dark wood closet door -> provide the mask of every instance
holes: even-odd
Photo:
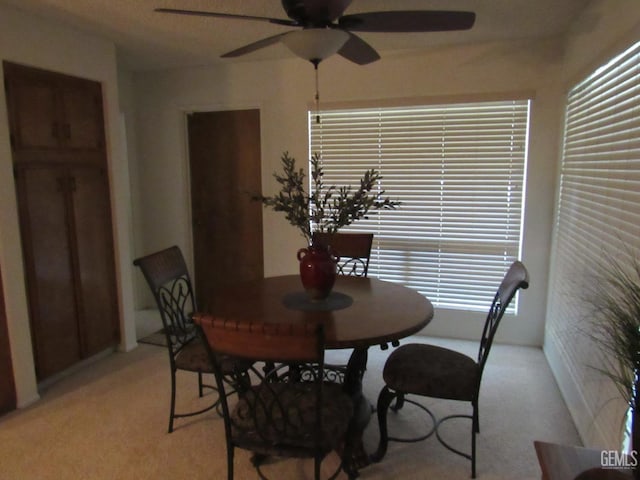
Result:
[[[62,127],[57,123],[57,110],[56,91],[53,85],[39,77],[32,75],[29,71],[17,66],[12,66],[4,63],[5,76],[5,82],[8,93],[7,98],[9,106],[10,118],[12,125],[12,143],[14,148],[33,148],[48,149],[57,148]],[[19,75],[19,80],[15,75]]]
[[[90,356],[104,350],[117,342],[119,332],[114,270],[115,261],[111,238],[112,228],[107,173],[104,169],[91,167],[74,167],[69,172],[72,192],[75,251],[77,252],[78,283],[80,304],[80,316],[83,320],[80,324],[83,357]]]
[[[0,414],[16,409],[16,397],[15,386],[11,356],[10,344],[8,334],[2,278],[0,267]]]
[[[194,253],[194,273],[197,299],[200,308],[207,309],[207,301],[220,286],[263,277],[262,204],[250,200],[249,192],[260,193],[261,189],[260,120],[259,109],[235,111],[207,112],[190,114],[188,121]]]
[[[54,74],[31,68],[5,62],[4,67],[13,137],[13,145],[16,150],[31,149],[42,149],[51,151],[68,150],[95,150],[104,148],[104,135],[101,84],[64,75]]]
[[[28,281],[27,285],[37,377],[43,379],[72,365],[82,358],[78,341],[79,333],[72,256],[72,246],[70,242],[68,206],[70,200],[67,187],[68,179],[64,168],[53,168],[44,166],[39,168],[17,169],[16,175],[18,184],[21,229]]]
[[[59,99],[61,107],[62,142],[66,148],[75,149],[100,149],[104,144],[104,130],[102,126],[103,111],[102,113],[101,89],[99,84],[84,82],[79,85],[76,81],[60,87]]]
[[[3,61],[11,137],[12,153],[15,171],[31,326],[37,378],[42,381],[84,359],[116,345],[119,337],[118,310],[109,185],[107,170],[102,101],[102,86],[98,82],[45,71]]]

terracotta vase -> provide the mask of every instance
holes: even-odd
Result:
[[[322,245],[312,245],[308,247],[300,249],[297,253],[297,257],[300,263],[300,276],[304,289],[312,300],[317,301],[326,299],[329,295],[334,285],[337,272],[337,265],[338,258],[332,254],[330,248]]]

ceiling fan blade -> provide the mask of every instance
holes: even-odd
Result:
[[[344,16],[339,19],[338,23],[341,28],[361,32],[388,32],[392,33],[413,32],[431,32],[469,29],[473,26],[476,16],[474,12],[456,11],[437,11],[399,11],[377,12],[368,12]]]
[[[282,33],[273,36],[267,37],[257,41],[221,55],[222,58],[238,57],[252,52],[257,50],[274,44],[279,42],[283,36],[287,35],[290,31]]]
[[[334,21],[342,15],[352,0],[282,0],[283,7],[288,16],[293,19],[306,26],[324,26]]]
[[[346,59],[360,65],[365,65],[376,61],[380,59],[379,54],[367,43],[359,37],[351,32],[346,32],[349,33],[349,38],[342,48],[337,53]]]
[[[201,16],[221,18],[244,20],[250,20],[268,22],[274,24],[289,26],[299,26],[299,23],[291,20],[265,17],[241,15],[233,14],[212,12],[192,10],[175,9],[167,8],[156,8],[154,11],[161,13],[166,13],[184,15]]]

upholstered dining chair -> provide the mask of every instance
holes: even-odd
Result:
[[[213,366],[210,361],[208,352],[190,315],[198,309],[189,273],[183,255],[176,245],[134,260],[134,264],[140,268],[154,296],[162,321],[169,357],[171,381],[171,395],[168,433],[173,432],[175,419],[201,414],[217,406],[219,402],[217,394],[211,405],[196,411],[184,413],[176,413],[176,371],[181,370],[197,373],[199,397],[203,397],[205,388],[216,390],[215,386],[204,384],[203,374],[211,374],[213,379]],[[233,361],[225,358],[223,365],[226,370],[234,368]]]
[[[255,323],[218,318],[205,314],[195,314],[194,321],[200,326],[209,346],[221,400],[226,438],[228,480],[234,479],[234,448],[244,449],[254,453],[252,460],[261,480],[266,478],[260,463],[267,457],[314,458],[314,479],[319,480],[322,460],[330,452],[344,445],[343,458],[347,458],[351,450],[346,440],[348,428],[352,418],[353,402],[339,384],[324,381],[324,330],[322,324]],[[223,354],[273,366],[270,370],[252,367],[249,375],[239,369],[232,377],[232,383],[238,390],[238,401],[231,407],[225,394],[229,378],[218,360]],[[344,460],[329,478],[336,478],[343,468]],[[291,370],[291,365],[299,366]]]
[[[343,275],[366,277],[368,273],[369,264],[373,238],[373,234],[365,233],[324,233],[316,232],[313,236],[313,242],[328,246],[340,257],[337,266],[338,274]]]
[[[380,461],[386,453],[388,441],[412,442],[426,439],[435,432],[437,439],[449,450],[471,460],[471,477],[476,478],[476,435],[479,431],[479,415],[478,402],[481,380],[496,332],[505,311],[518,290],[528,288],[529,278],[526,267],[519,261],[514,261],[508,270],[496,292],[487,316],[481,338],[477,358],[473,359],[461,353],[438,346],[412,343],[401,346],[391,353],[384,365],[383,376],[385,384],[378,397],[377,410],[380,433],[379,449],[370,457],[374,461]],[[388,437],[387,412],[394,398],[396,403],[390,408],[397,412],[408,402],[422,409],[432,418],[433,428],[424,435],[412,439]],[[452,418],[471,418],[471,455],[452,447],[443,440],[438,431],[443,422]],[[451,415],[438,420],[430,410],[414,400],[405,397],[410,395],[471,402],[472,415]]]

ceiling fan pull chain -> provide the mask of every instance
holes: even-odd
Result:
[[[316,123],[320,125],[320,117],[319,82],[319,76],[318,69],[319,61],[312,61],[314,66],[315,74],[315,96],[316,118]]]

